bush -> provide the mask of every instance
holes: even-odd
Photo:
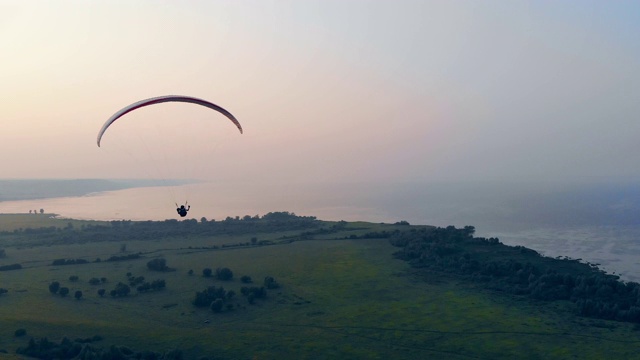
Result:
[[[60,287],[60,286],[59,282],[55,281],[51,283],[50,283],[49,287],[49,291],[53,294],[55,294],[59,291]]]
[[[22,329],[19,329],[15,330],[14,335],[16,337],[21,337],[26,335],[27,334],[26,329],[20,328]]]
[[[211,286],[201,292],[197,292],[193,301],[192,299],[192,304],[197,307],[204,307],[211,306],[211,303],[217,299],[225,299],[227,294],[223,287]]]
[[[254,304],[256,298],[257,299],[262,299],[266,298],[267,294],[265,287],[257,287],[253,286],[255,287],[242,287],[241,289],[241,293],[242,295],[247,297],[247,299],[250,304]]]
[[[216,278],[223,281],[227,281],[232,280],[233,276],[233,272],[228,268],[224,267],[226,268],[217,268],[216,271]]]
[[[240,278],[241,282],[246,284],[251,283],[252,283],[252,280],[250,276],[245,275]]]
[[[119,296],[121,297],[126,296],[130,293],[131,289],[129,285],[119,282],[114,289],[110,291],[110,296],[115,297]]]
[[[168,271],[169,269],[167,265],[166,264],[166,259],[162,258],[158,258],[150,261],[147,264],[148,269],[154,271]]]

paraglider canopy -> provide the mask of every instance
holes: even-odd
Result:
[[[173,95],[167,95],[147,99],[136,102],[125,107],[113,114],[104,124],[100,130],[97,137],[97,144],[100,148],[101,139],[107,129],[112,124],[121,117],[130,112],[143,107],[166,102],[181,102],[197,104],[217,111],[224,115],[236,125],[242,135],[243,132],[242,127],[238,121],[230,112],[215,104],[205,100],[189,96]]]

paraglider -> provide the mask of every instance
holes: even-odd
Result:
[[[104,124],[100,130],[97,137],[97,144],[100,148],[101,139],[108,127],[121,117],[130,112],[143,107],[166,102],[180,102],[191,103],[203,106],[218,111],[234,123],[242,135],[243,132],[242,127],[236,118],[229,112],[223,108],[206,100],[188,96],[172,95],[167,95],[147,99],[136,102],[125,107],[113,114]]]
[[[104,123],[97,136],[97,144],[100,148],[102,138],[108,128],[116,121],[128,113],[140,108],[152,105],[168,102],[179,102],[195,104],[209,108],[220,113],[229,119],[237,127],[242,135],[243,131],[241,125],[235,117],[227,110],[215,104],[205,100],[189,96],[173,95],[166,95],[142,100],[131,104],[121,109],[115,113]],[[176,208],[177,213],[182,217],[185,217],[191,206],[186,204]]]
[[[182,217],[185,217],[190,209],[190,205],[187,205],[186,209],[185,206],[186,205],[182,205],[176,209],[178,214]]]

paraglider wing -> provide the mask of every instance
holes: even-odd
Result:
[[[130,112],[143,107],[166,102],[183,102],[197,104],[217,111],[221,113],[231,120],[236,125],[242,135],[243,130],[237,119],[228,111],[221,107],[208,101],[197,98],[187,96],[171,95],[166,96],[161,96],[139,101],[123,108],[110,117],[105,123],[99,132],[97,138],[97,145],[100,147],[101,138],[109,126],[121,117]]]

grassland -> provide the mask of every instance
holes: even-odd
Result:
[[[371,231],[389,230],[398,226],[367,223],[349,223],[341,232],[281,245],[236,248],[196,249],[200,247],[248,241],[254,236],[260,239],[277,239],[288,232],[146,241],[125,240],[127,253],[144,253],[144,259],[116,262],[103,262],[78,265],[51,266],[51,261],[60,258],[104,258],[120,254],[120,242],[102,242],[48,246],[5,246],[7,257],[0,260],[0,265],[21,263],[22,270],[0,272],[0,287],[8,289],[8,293],[0,296],[0,348],[13,355],[17,347],[24,346],[30,336],[59,341],[62,337],[85,338],[98,334],[104,337],[99,346],[120,345],[163,352],[175,348],[183,349],[186,360],[205,356],[227,359],[601,359],[639,359],[640,333],[630,324],[586,319],[574,316],[561,302],[551,306],[481,290],[472,284],[434,274],[416,272],[404,262],[393,258],[394,248],[384,239],[336,239]],[[250,305],[238,295],[239,308],[218,314],[190,305],[195,293],[213,284],[240,293],[240,275],[250,275],[259,285],[264,276],[273,276],[283,287],[269,291],[268,299]],[[110,289],[119,281],[126,282],[126,272],[149,279],[166,279],[167,289],[156,293],[134,294],[124,298],[99,297],[95,292],[102,287]],[[37,215],[0,215],[0,230],[44,226],[67,226],[68,221]],[[236,276],[232,282],[222,282],[200,276],[204,267],[230,267]],[[55,281],[85,294],[81,300],[49,294],[48,283]],[[148,271],[146,261],[161,256],[177,271],[162,273]],[[91,277],[108,278],[107,284],[92,286],[87,282]],[[12,334],[19,328],[27,329],[28,337],[17,338]],[[79,282],[68,281],[70,275],[79,275]]]

